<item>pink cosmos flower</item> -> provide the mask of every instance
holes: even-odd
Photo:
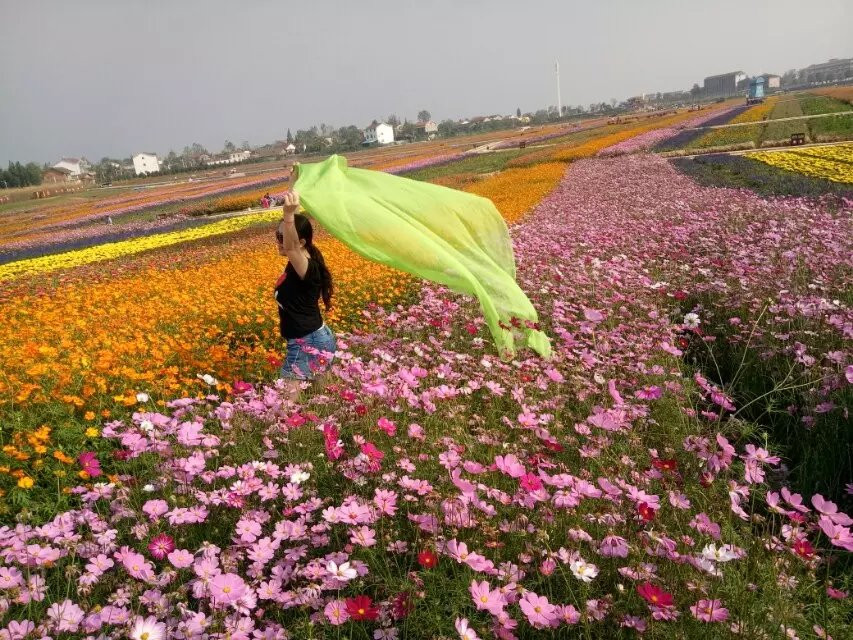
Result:
[[[165,533],[161,533],[152,538],[148,546],[149,551],[154,558],[158,560],[162,560],[176,548],[172,537]]]
[[[620,557],[624,558],[628,556],[629,550],[627,540],[619,536],[609,535],[603,539],[599,547],[599,552],[602,556],[609,557]]]
[[[246,594],[247,588],[242,578],[236,574],[230,573],[222,573],[215,576],[210,580],[209,587],[211,596],[216,604],[226,606],[235,603]]]
[[[494,615],[498,615],[503,609],[505,605],[505,600],[499,589],[491,590],[488,581],[477,582],[476,580],[472,580],[469,590],[475,605],[478,610],[484,610],[488,611]]]
[[[145,618],[138,616],[134,619],[134,623],[129,635],[132,640],[163,640],[166,634],[166,625],[160,622],[153,616],[149,616]]]
[[[377,422],[377,426],[383,431],[390,437],[394,437],[396,434],[397,428],[394,422],[385,417],[381,417]]]
[[[335,626],[343,625],[350,617],[347,611],[345,601],[338,599],[329,602],[325,607],[323,612],[328,621]]]
[[[844,591],[833,587],[827,584],[826,591],[827,595],[833,599],[842,600],[847,598],[848,594]]]
[[[169,505],[165,500],[159,499],[147,500],[142,507],[142,511],[154,522],[169,511]]]
[[[690,611],[696,619],[705,622],[721,622],[727,620],[729,616],[728,610],[723,607],[720,600],[716,600],[700,599],[696,604],[690,607]]]
[[[557,615],[555,610],[555,606],[549,603],[546,597],[537,595],[529,590],[524,596],[520,602],[520,608],[527,618],[531,625],[535,627],[545,627],[550,626],[551,622],[557,619]]]
[[[557,606],[555,610],[555,615],[557,615],[560,620],[567,624],[577,624],[580,620],[581,614],[575,607],[570,604],[567,605]]]
[[[454,625],[456,630],[459,635],[460,640],[480,640],[479,637],[473,629],[469,627],[467,618],[456,618]]]
[[[194,560],[193,554],[186,550],[182,549],[176,549],[167,555],[169,562],[176,568],[181,569],[186,568],[192,565]]]

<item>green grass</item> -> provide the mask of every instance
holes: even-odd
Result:
[[[781,99],[776,105],[771,113],[770,118],[771,120],[783,118],[802,116],[803,114],[799,99],[793,97],[786,99]]]
[[[846,115],[839,115],[808,119],[808,125],[812,140],[817,141],[829,141],[848,140],[853,139],[853,112]]]
[[[792,134],[802,133],[806,135],[806,140],[809,141],[809,131],[808,120],[801,119],[799,120],[787,120],[779,122],[769,121],[764,127],[761,138],[761,144],[782,143],[789,142]]]
[[[800,105],[802,110],[805,115],[815,115],[828,113],[845,112],[853,111],[853,106],[851,104],[831,97],[806,94],[800,98]]]
[[[472,173],[477,174],[494,172],[502,170],[508,161],[520,155],[525,150],[511,149],[511,150],[473,155],[463,159],[443,165],[436,166],[405,174],[407,178],[424,181],[461,173]]]

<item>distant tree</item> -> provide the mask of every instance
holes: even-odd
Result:
[[[391,126],[396,128],[400,123],[400,121],[399,117],[395,114],[392,114],[388,116],[387,120],[387,124],[391,125]]]
[[[519,106],[516,110],[516,116],[520,118],[522,113],[520,108]]]
[[[421,110],[418,114],[418,121],[422,122],[426,122],[430,120],[431,119],[431,115],[429,111],[427,110]]]
[[[195,142],[191,146],[190,151],[191,149],[191,154],[196,156],[203,155],[209,155],[208,151],[202,144]]]
[[[241,142],[240,149],[243,150],[250,150],[250,145],[248,140],[244,140]]]
[[[698,84],[699,83],[694,83],[694,84],[690,91],[691,97],[695,99],[699,97],[702,91],[702,90]]]
[[[231,153],[236,151],[236,146],[230,140],[226,140],[223,146],[223,151],[226,153]]]
[[[23,166],[20,162],[12,162],[10,161],[6,170],[0,170],[0,187],[5,188],[11,188],[40,185],[42,182],[42,169],[35,163],[31,162]]]
[[[287,143],[289,144],[293,143],[294,139],[290,129],[288,127],[286,138]]]

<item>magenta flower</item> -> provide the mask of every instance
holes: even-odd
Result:
[[[701,599],[689,609],[696,619],[705,622],[721,622],[727,620],[729,616],[728,610],[723,607],[720,600],[716,600]]]
[[[172,537],[164,533],[160,533],[152,538],[148,546],[149,551],[154,558],[158,560],[162,560],[176,548]]]
[[[542,482],[538,476],[532,473],[525,473],[520,479],[520,484],[522,488],[528,491],[536,491],[542,488],[543,485]]]
[[[82,452],[78,458],[78,462],[84,471],[92,478],[100,476],[102,472],[99,461],[95,452]]]
[[[599,552],[602,556],[611,557],[620,557],[624,558],[628,556],[629,550],[627,540],[619,536],[609,535],[603,539],[599,547]]]

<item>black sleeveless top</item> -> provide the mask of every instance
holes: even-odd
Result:
[[[274,294],[278,307],[281,336],[286,339],[294,339],[301,338],[321,328],[323,321],[319,305],[322,287],[320,264],[315,259],[309,259],[307,269],[304,278],[300,278],[293,266],[289,263],[276,283]]]

